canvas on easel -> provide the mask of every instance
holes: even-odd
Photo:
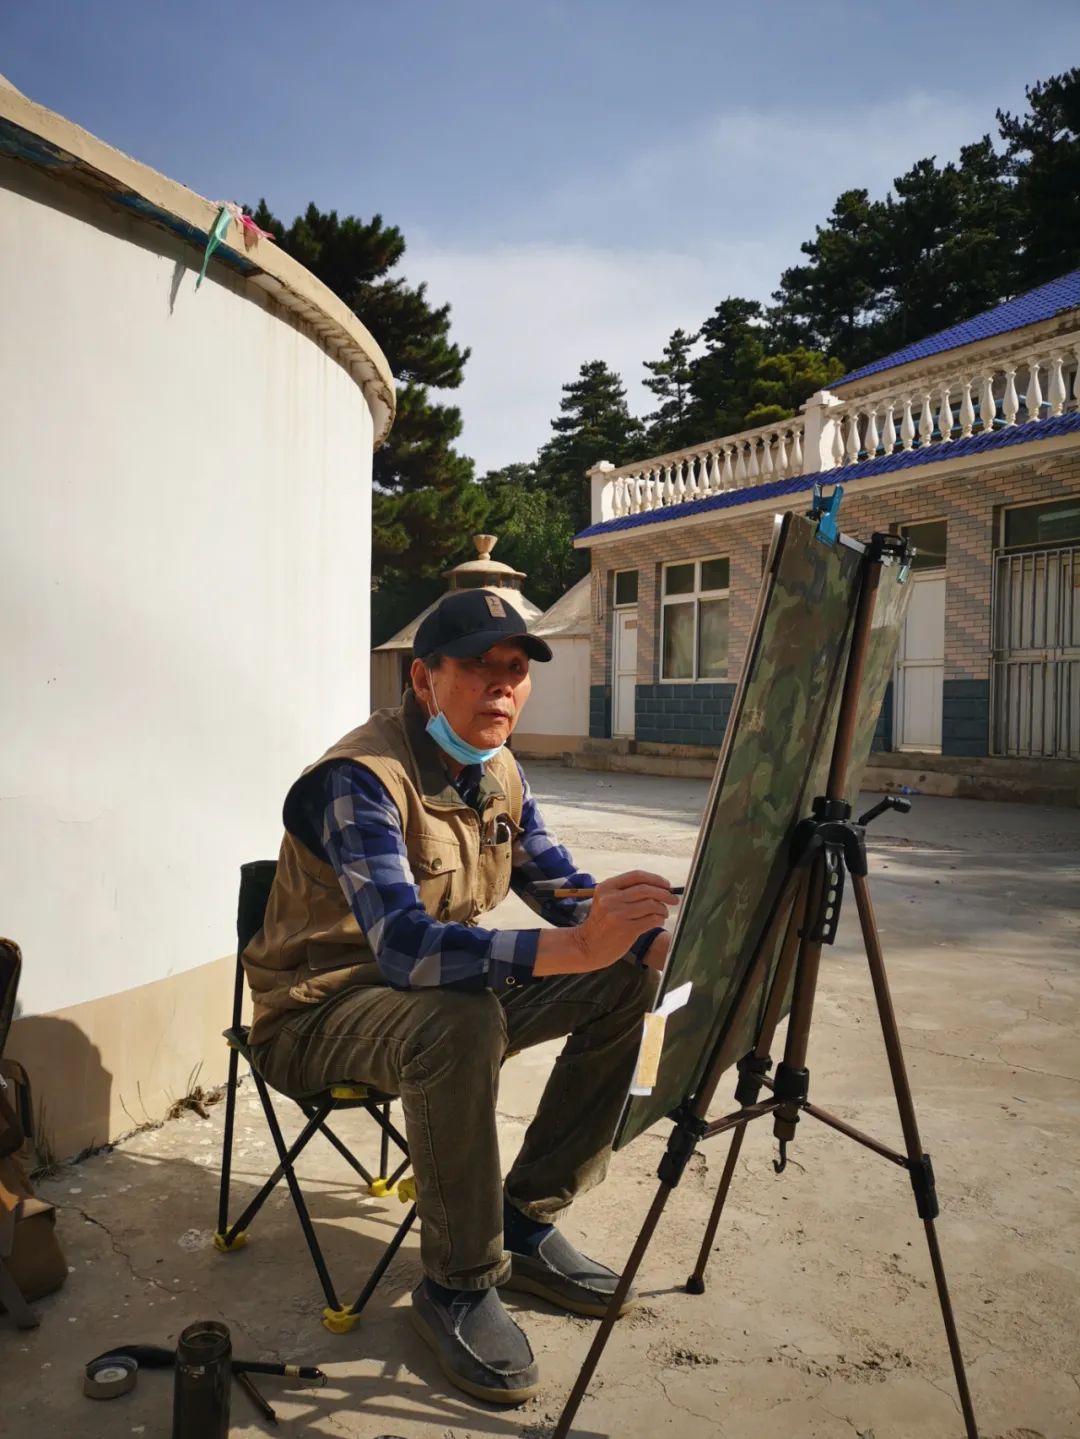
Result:
[[[821,541],[814,521],[791,513],[777,517],[746,659],[708,801],[656,1006],[689,983],[689,999],[666,1018],[658,1075],[651,1093],[630,1096],[614,1142],[619,1149],[673,1111],[700,1083],[733,998],[779,892],[785,869],[785,847],[814,796],[824,790],[836,727],[842,681],[860,583],[862,546],[848,544],[841,534],[831,545]],[[855,799],[888,683],[910,587],[898,583],[895,569],[881,581],[853,759],[849,799]],[[759,1012],[725,1045],[725,1068],[748,1048]]]

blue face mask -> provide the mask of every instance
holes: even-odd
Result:
[[[427,720],[426,731],[443,751],[463,765],[483,765],[497,755],[503,746],[481,749],[474,746],[461,739],[450,725],[444,714],[437,708],[436,714]],[[438,703],[429,674],[432,698],[437,707]]]

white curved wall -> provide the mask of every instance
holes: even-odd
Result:
[[[195,294],[192,251],[171,236],[7,162],[0,175],[0,925],[24,947],[23,1011],[57,1010],[179,973],[228,953],[233,943],[237,869],[243,860],[277,854],[283,793],[300,768],[368,712],[371,417],[358,383],[250,283],[216,268]]]

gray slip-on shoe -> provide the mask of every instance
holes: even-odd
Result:
[[[540,1243],[535,1256],[511,1251],[512,1272],[504,1287],[515,1291],[533,1293],[570,1312],[593,1317],[605,1316],[620,1279],[618,1274],[581,1254],[555,1227]],[[619,1318],[637,1303],[636,1295],[631,1287],[617,1314]]]
[[[412,1293],[412,1317],[414,1326],[433,1351],[445,1376],[458,1388],[473,1397],[493,1404],[518,1405],[533,1397],[539,1390],[539,1373],[527,1337],[503,1307],[495,1288],[482,1291],[482,1297],[468,1296],[472,1302],[455,1300],[447,1307],[435,1301],[423,1281]]]

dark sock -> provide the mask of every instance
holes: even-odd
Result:
[[[464,1300],[477,1303],[481,1302],[487,1292],[487,1289],[469,1290],[460,1290],[448,1288],[437,1283],[429,1277],[425,1276],[425,1284],[430,1297],[443,1308],[448,1310],[455,1301]]]
[[[541,1243],[552,1231],[554,1226],[533,1220],[504,1199],[504,1244],[509,1251],[525,1255],[535,1255]]]

